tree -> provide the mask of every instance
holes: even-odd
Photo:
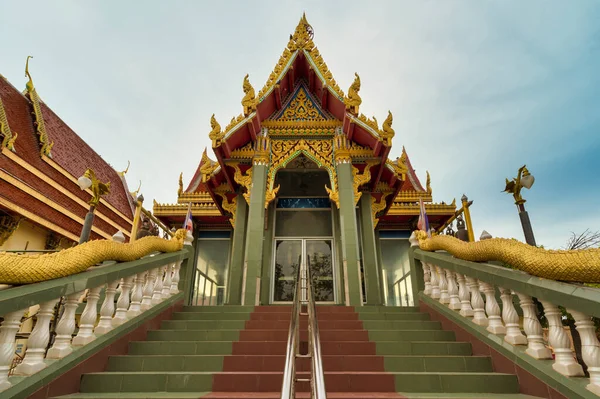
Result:
[[[600,246],[600,231],[593,232],[588,229],[587,228],[584,232],[578,235],[571,231],[571,236],[567,242],[566,249],[569,250],[575,250],[586,249]]]

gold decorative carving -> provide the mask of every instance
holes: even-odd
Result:
[[[210,178],[219,165],[217,162],[213,161],[208,157],[207,152],[206,147],[203,152],[200,164],[199,170],[201,174],[201,182],[206,183]]]
[[[332,188],[327,188],[331,200],[339,207],[339,200],[337,194],[337,176],[333,160],[333,144],[331,140],[318,140],[301,139],[297,140],[271,140],[271,161],[267,177],[267,186],[266,193],[270,200],[274,199],[276,194],[276,188],[274,187],[275,175],[280,168],[284,167],[301,153],[305,155],[319,166],[327,170],[330,178]],[[266,202],[264,207],[268,207],[268,202]]]
[[[377,120],[374,115],[371,119],[367,118],[364,114],[360,114],[358,117],[359,120],[364,123],[368,126],[372,128],[375,132],[379,132],[379,128]]]
[[[178,192],[178,196],[181,196],[183,193],[183,182],[182,177],[183,173],[181,171],[179,178],[178,184],[179,184]]]
[[[231,159],[243,159],[248,160],[253,158],[255,152],[253,146],[254,145],[250,142],[243,147],[232,151],[231,154]]]
[[[40,155],[51,157],[51,150],[54,144],[53,142],[50,142],[46,131],[40,104],[40,99],[34,86],[33,81],[28,69],[29,60],[33,56],[27,56],[25,73],[29,80],[26,85],[26,91],[33,106],[36,120],[36,130],[39,137],[40,145],[41,143]]]
[[[243,111],[246,116],[250,114],[256,110],[257,101],[255,97],[255,91],[253,87],[249,81],[249,75],[247,74],[244,78],[243,82],[243,86],[244,96],[241,102],[243,106],[244,111]]]
[[[234,196],[231,201],[230,203],[225,193],[218,192],[217,194],[221,196],[222,198],[222,203],[221,205],[223,209],[231,214],[232,216],[229,220],[230,224],[231,222],[232,227],[235,227],[235,221],[237,206],[237,196]]]
[[[359,75],[355,72],[355,79],[351,85],[348,91],[348,95],[344,100],[347,110],[354,115],[358,114],[359,107],[362,102],[362,100],[358,93],[360,89],[361,84]]]
[[[371,148],[360,146],[360,145],[353,142],[351,142],[348,148],[349,153],[352,158],[368,158],[373,156],[373,151]],[[377,162],[380,163],[380,161]]]
[[[377,218],[377,214],[385,209],[387,205],[386,198],[388,196],[393,193],[389,192],[384,192],[381,196],[380,201],[378,202],[376,201],[376,197],[374,196],[371,197],[371,205],[373,225],[374,229],[377,225],[379,220],[379,218]]]
[[[303,87],[300,87],[295,97],[286,108],[281,118],[280,119],[291,121],[318,120],[325,120],[308,96]]]
[[[18,135],[16,132],[13,134],[9,126],[8,120],[1,99],[0,100],[0,132],[4,137],[2,143],[2,147],[5,147],[12,151],[15,151],[14,143]]]
[[[221,131],[221,127],[220,125],[216,120],[215,115],[214,113],[211,117],[211,132],[209,133],[209,137],[212,141],[212,145],[214,149],[220,146],[223,138],[225,134]]]
[[[20,224],[21,218],[8,215],[3,215],[5,216],[0,216],[0,246],[4,244],[11,236],[16,230]]]
[[[500,261],[513,268],[531,275],[552,280],[585,283],[600,283],[600,249],[595,248],[580,250],[547,250],[529,245],[514,239],[494,238],[473,242],[465,242],[449,235],[438,235],[428,238],[426,233],[422,231],[414,231],[421,250],[430,251],[445,250],[456,258],[474,262]]]
[[[334,140],[335,154],[335,160],[336,164],[345,163],[350,163],[351,161],[350,145],[348,141],[346,136],[341,134],[336,136]]]
[[[239,184],[247,190],[243,195],[245,199],[248,204],[250,203],[250,196],[252,184],[252,168],[249,168],[246,175],[243,174],[239,166],[239,162],[232,162],[228,164],[235,169],[234,180]]]
[[[393,117],[391,111],[388,111],[388,115],[384,122],[383,121],[382,129],[380,132],[380,136],[387,147],[391,146],[392,140],[395,134],[395,132],[392,128]]]
[[[265,209],[267,209],[270,202],[271,202],[275,199],[280,188],[280,185],[278,185],[272,189],[267,189],[265,195]]]
[[[237,117],[233,117],[229,123],[226,127],[224,131],[224,135],[228,133],[236,126],[246,118],[247,117],[243,114],[241,114]]]
[[[365,168],[363,172],[364,173],[360,173],[359,169],[352,165],[353,181],[353,186],[355,205],[357,204],[363,193],[359,191],[359,187],[367,183],[371,180],[371,173],[370,171],[371,167],[379,163],[379,160],[367,160]]]

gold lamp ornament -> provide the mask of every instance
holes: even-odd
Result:
[[[110,182],[104,183],[98,180],[95,173],[92,169],[88,168],[82,176],[78,178],[78,184],[81,190],[85,190],[90,189],[92,192],[92,197],[89,202],[90,207],[85,219],[79,241],[80,244],[88,241],[91,231],[93,223],[95,209],[98,205],[102,196],[110,193]]]
[[[503,192],[505,192],[513,195],[518,209],[520,218],[526,241],[529,245],[536,246],[536,242],[534,236],[530,220],[527,212],[525,209],[524,204],[526,200],[522,198],[521,193],[522,188],[530,189],[535,181],[535,179],[524,164],[518,171],[517,177],[510,180],[506,179],[506,185]]]

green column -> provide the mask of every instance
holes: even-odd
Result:
[[[231,305],[240,305],[241,303],[243,270],[246,232],[246,227],[248,207],[242,194],[238,194],[235,219],[235,224],[233,232],[230,262],[229,269],[229,276],[227,284],[226,304]]]
[[[262,266],[261,289],[260,298],[261,304],[265,305],[269,304],[271,297],[270,298],[271,290],[271,276],[273,268],[272,256],[274,227],[273,221],[275,214],[275,200],[269,206],[266,212],[267,216],[266,225],[266,229],[264,235],[263,257]]]
[[[340,227],[342,243],[342,265],[346,279],[346,297],[350,301],[345,305],[358,306],[362,306],[362,294],[359,259],[358,234],[354,199],[352,165],[349,163],[339,163],[336,167],[337,171],[340,208]]]
[[[263,249],[265,210],[265,194],[266,188],[267,166],[260,164],[253,165],[251,190],[246,237],[246,243],[244,269],[244,294],[243,305],[257,305],[257,279],[261,277]]]
[[[362,245],[362,255],[365,278],[365,286],[367,293],[367,305],[381,305],[381,289],[379,277],[380,275],[379,265],[377,259],[377,255],[375,239],[375,234],[371,209],[371,193],[363,193],[360,200],[359,213],[361,221]]]

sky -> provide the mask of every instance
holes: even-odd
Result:
[[[247,72],[256,91],[262,88],[304,11],[314,30],[314,40],[339,86],[346,92],[357,71],[361,78],[362,113],[384,121],[388,110],[393,112],[395,134],[390,158],[397,158],[404,145],[422,183],[430,171],[434,201],[448,203],[466,194],[473,203],[471,210],[476,238],[485,229],[495,237],[524,238],[513,197],[503,192],[506,178],[515,178],[519,167],[525,164],[536,179],[532,189],[523,191],[537,243],[550,248],[562,248],[572,232],[600,229],[600,4],[597,0],[557,1],[347,1],[127,1],[57,1],[4,1],[0,7],[0,73],[19,89],[25,88],[24,66],[27,55],[33,55],[29,68],[41,98],[115,169],[122,170],[132,161],[127,177],[131,191],[141,182],[147,208],[151,209],[153,198],[162,203],[176,203],[179,172],[183,172],[186,187],[197,167],[204,147],[209,147],[210,116],[215,113],[222,126],[241,113],[242,81]]]

